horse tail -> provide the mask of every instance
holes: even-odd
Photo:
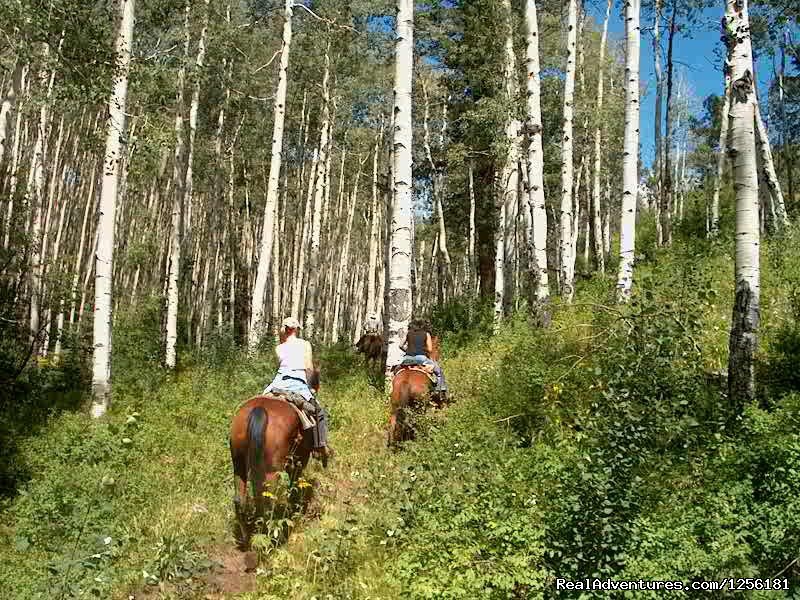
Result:
[[[248,449],[247,466],[248,480],[252,483],[253,497],[258,502],[266,474],[266,467],[264,464],[264,441],[265,433],[268,422],[268,416],[266,411],[262,406],[257,406],[250,412],[247,425]]]

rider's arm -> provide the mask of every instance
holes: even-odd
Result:
[[[305,344],[304,359],[304,363],[305,369],[312,370],[314,369],[313,362],[313,352],[311,344],[306,339]]]
[[[430,357],[433,352],[433,347],[431,335],[427,332],[426,337],[425,346],[428,357],[429,355]]]

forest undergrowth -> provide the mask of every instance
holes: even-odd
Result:
[[[201,356],[183,356],[183,369],[171,376],[154,367],[159,340],[145,329],[157,323],[158,305],[121,317],[115,330],[115,402],[106,421],[92,425],[74,403],[60,404],[39,426],[17,427],[6,473],[14,485],[0,500],[0,590],[3,598],[141,597],[344,598],[538,598],[558,596],[553,578],[612,577],[622,579],[716,580],[725,577],[788,577],[793,590],[800,584],[800,320],[800,233],[791,231],[763,246],[762,319],[758,402],[741,408],[728,403],[724,381],[732,294],[732,254],[728,243],[680,238],[669,251],[650,252],[638,266],[634,300],[627,307],[614,304],[612,278],[595,277],[581,283],[573,306],[553,304],[550,328],[532,329],[521,312],[492,338],[490,311],[465,300],[438,307],[431,319],[444,338],[444,363],[455,403],[418,421],[418,438],[396,453],[385,449],[386,402],[349,348],[322,349],[323,401],[332,414],[332,443],[338,457],[326,472],[315,462],[304,476],[316,491],[307,513],[278,524],[292,529],[287,543],[276,543],[269,527],[253,541],[261,561],[253,574],[228,573],[242,585],[229,585],[215,575],[236,553],[231,525],[233,484],[226,439],[229,420],[238,402],[259,391],[274,369],[268,354],[250,362],[221,339]],[[796,592],[753,591],[753,598],[799,597]],[[55,374],[29,392],[53,394]]]

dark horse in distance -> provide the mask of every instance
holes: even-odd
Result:
[[[302,424],[295,408],[287,401],[267,394],[254,397],[243,404],[233,418],[230,431],[230,448],[235,480],[234,506],[242,538],[242,544],[246,546],[249,538],[245,521],[250,501],[248,497],[248,483],[251,483],[252,497],[258,516],[263,507],[265,486],[279,478],[281,471],[286,471],[292,483],[299,478],[307,464],[312,452],[312,442],[309,435],[310,430],[304,435]],[[317,393],[319,389],[319,370],[307,370],[309,386]]]
[[[383,335],[372,333],[365,333],[358,341],[355,346],[358,353],[363,353],[365,360],[365,364],[368,368],[381,369],[385,359],[384,342]]]
[[[388,445],[393,446],[402,441],[413,439],[414,434],[411,418],[414,411],[423,409],[430,401],[439,408],[443,403],[433,390],[436,380],[429,367],[401,365],[395,368],[395,373],[392,379],[391,410],[387,437]],[[430,336],[434,347],[430,357],[438,362],[440,358],[439,353],[439,339],[435,336]]]

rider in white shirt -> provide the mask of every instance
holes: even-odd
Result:
[[[327,447],[327,411],[319,404],[308,383],[307,371],[313,371],[313,350],[309,341],[297,337],[300,327],[299,321],[293,317],[288,317],[282,322],[281,337],[284,341],[275,348],[275,353],[279,364],[277,373],[274,379],[264,390],[264,395],[274,390],[283,390],[299,394],[308,401],[316,405],[319,409],[316,415],[317,425],[314,429],[314,449],[320,456],[325,464],[333,454],[332,450]]]

